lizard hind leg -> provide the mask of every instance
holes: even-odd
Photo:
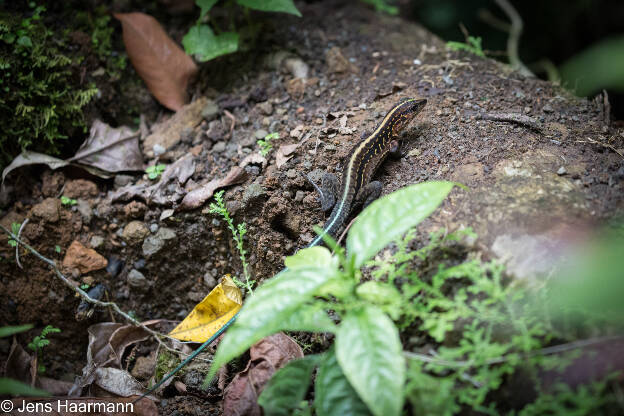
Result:
[[[358,193],[356,197],[356,203],[362,203],[362,209],[366,208],[367,206],[375,200],[378,199],[381,194],[382,188],[382,183],[378,181],[372,181],[363,187]]]
[[[319,199],[321,203],[321,207],[324,212],[327,212],[331,210],[335,204],[338,191],[338,178],[333,174],[325,172],[322,176],[320,182],[320,186],[308,175],[306,175],[306,179],[311,183],[319,195]]]

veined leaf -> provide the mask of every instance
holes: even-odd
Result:
[[[297,269],[307,267],[326,267],[337,268],[337,259],[333,258],[330,252],[327,248],[320,246],[314,246],[316,247],[306,248],[299,251],[291,256],[285,258],[285,266],[290,269]]]
[[[252,9],[269,12],[282,12],[292,14],[301,17],[301,13],[297,9],[292,0],[237,0],[238,4]]]
[[[351,385],[345,376],[340,366],[337,361],[334,349],[332,348],[324,354],[324,358],[318,372],[315,383],[315,408],[317,416],[370,415],[370,412]]]
[[[336,357],[346,377],[360,397],[375,416],[397,416],[401,413],[404,397],[405,365],[398,330],[394,324],[378,307],[367,306],[360,309],[349,311],[343,320],[336,334]]]
[[[288,416],[293,414],[293,412],[304,398],[309,387],[312,373],[319,360],[320,356],[316,355],[310,355],[303,358],[292,361],[275,373],[266,386],[258,399],[258,403],[263,409],[266,416]]]
[[[312,298],[320,286],[338,274],[337,268],[308,268],[283,271],[278,277],[274,277],[257,289],[254,295],[248,299],[241,310],[238,318],[226,334],[220,343],[214,358],[213,364],[208,375],[208,379],[214,375],[220,366],[242,353],[259,340],[266,336],[282,330],[292,330],[321,332],[332,331],[334,326],[332,320],[321,310],[304,304]]]
[[[184,37],[182,41],[185,51],[189,54],[195,55],[200,62],[204,62],[223,55],[236,52],[238,48],[238,34],[233,32],[224,32],[216,36],[208,25],[203,24],[192,27]]]
[[[388,244],[419,223],[432,213],[441,203],[456,184],[452,182],[440,181],[432,181],[409,186],[396,191],[373,202],[358,216],[348,234],[346,244],[348,255],[355,257],[354,265],[357,269]]]
[[[35,325],[32,324],[24,324],[26,325],[12,326],[8,326],[0,327],[0,338],[9,336],[15,334],[19,333],[24,332],[30,329]]]

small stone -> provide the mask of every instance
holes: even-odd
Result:
[[[342,73],[351,72],[358,73],[358,68],[354,64],[344,57],[340,48],[338,47],[334,47],[327,51],[325,55],[325,59],[329,68],[329,72],[334,73]]]
[[[216,153],[221,153],[224,151],[225,151],[227,145],[225,141],[220,141],[216,143],[215,143],[211,150]]]
[[[257,105],[257,106],[261,113],[266,116],[270,116],[273,112],[273,107],[271,103],[267,101],[264,102]]]
[[[201,111],[201,115],[205,120],[210,121],[216,118],[219,112],[219,108],[218,104],[211,100],[208,100],[206,104],[207,105],[204,105]]]
[[[162,212],[159,219],[161,221],[163,221],[168,218],[172,217],[175,211],[174,209],[166,209],[162,211]]]
[[[154,373],[156,363],[154,359],[150,357],[141,356],[137,358],[130,375],[139,380],[146,380],[150,378]]]
[[[59,199],[55,198],[45,198],[42,202],[32,207],[31,214],[37,217],[42,218],[45,222],[54,223],[58,221],[60,217],[60,211],[61,203]]]
[[[254,137],[257,139],[264,139],[268,134],[268,132],[267,131],[263,129],[259,129],[254,132]]]
[[[266,194],[265,189],[260,185],[256,183],[252,183],[245,188],[242,198],[241,202],[243,206],[248,206],[252,202],[257,199]]]
[[[164,241],[155,235],[151,236],[148,236],[143,242],[142,248],[142,252],[145,257],[149,257],[155,254],[159,251],[164,247]]]
[[[91,221],[93,216],[93,212],[89,204],[86,200],[82,199],[78,199],[77,202],[76,207],[77,211],[81,214],[82,220],[85,225],[88,225]]]
[[[108,263],[106,259],[94,250],[86,247],[76,240],[74,240],[69,247],[63,260],[62,264],[66,267],[78,269],[82,274],[105,268]]]
[[[95,282],[95,279],[91,276],[86,276],[82,277],[82,281],[85,285],[86,284],[90,286],[93,286]]]
[[[199,292],[192,291],[187,294],[188,299],[194,302],[194,303],[198,303],[200,302],[204,299],[205,295]]]
[[[557,175],[562,176],[566,174],[567,173],[567,169],[566,171],[565,167],[562,166],[558,169],[557,174]]]
[[[116,175],[114,179],[114,185],[116,188],[125,186],[132,182],[134,179],[134,177],[130,175],[126,175],[120,174],[121,175]]]
[[[143,203],[138,201],[133,201],[123,207],[125,216],[129,218],[142,218],[147,210],[147,206]]]
[[[132,269],[128,274],[127,279],[128,283],[131,287],[140,288],[147,288],[148,281],[147,280],[145,276],[139,271],[135,269]]]
[[[297,171],[294,169],[290,169],[286,172],[286,176],[290,179],[293,179],[297,177]]]
[[[554,110],[550,104],[547,104],[543,106],[542,111],[546,113],[552,113]]]
[[[125,265],[125,261],[113,255],[111,255],[108,259],[108,264],[106,268],[106,270],[113,278],[118,276],[119,274],[123,269]]]
[[[203,277],[204,283],[207,287],[208,289],[212,289],[213,288],[217,285],[217,281],[210,271],[205,273]]]
[[[79,198],[88,199],[86,198],[97,196],[98,192],[98,189],[96,184],[90,181],[82,179],[76,179],[78,180],[73,180],[66,183],[64,188],[63,195],[69,198],[73,198],[75,199]]]
[[[302,202],[305,196],[305,192],[300,190],[298,190],[295,195],[294,201],[297,202]]]
[[[96,249],[100,247],[104,244],[104,237],[95,235],[97,236],[94,236],[90,238],[89,244],[91,248]]]
[[[149,234],[149,230],[142,221],[132,221],[124,227],[122,234],[122,239],[131,245],[137,245]]]
[[[161,227],[156,234],[156,238],[157,237],[165,241],[168,240],[174,239],[176,238],[176,234],[174,230],[170,228],[165,227]]]
[[[151,233],[155,233],[157,232],[159,228],[158,224],[154,223],[151,223],[149,229]]]
[[[161,145],[157,143],[153,145],[153,149],[152,150],[154,154],[156,157],[161,155],[165,153],[166,149]]]
[[[301,135],[303,131],[304,127],[303,125],[299,125],[294,128],[294,129],[290,131],[290,137],[295,138],[299,138]]]

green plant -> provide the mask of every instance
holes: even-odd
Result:
[[[361,0],[365,3],[373,5],[376,11],[386,13],[390,15],[398,15],[398,7],[391,5],[391,1],[383,0]]]
[[[226,32],[218,30],[214,21],[210,25],[206,23],[201,23],[205,20],[210,20],[209,12],[218,0],[196,0],[195,3],[200,9],[200,15],[196,23],[183,38],[182,43],[187,53],[195,56],[199,61],[204,62],[226,54],[229,54],[237,51],[239,47],[239,34],[234,27],[234,20],[230,21],[230,26],[234,29]],[[292,14],[301,17],[300,13],[295,6],[292,0],[273,0],[269,1],[261,0],[236,0],[236,5],[241,6],[249,24],[249,9],[258,10],[268,12],[280,12]],[[247,29],[251,29],[252,25],[248,24]],[[227,5],[232,6],[233,2]]]
[[[49,396],[50,394],[46,391],[34,388],[19,381],[4,377],[0,377],[0,395],[31,396]],[[25,324],[27,325],[13,326],[8,326],[0,327],[0,338],[9,336],[26,331],[32,328],[33,324]]]
[[[21,227],[21,225],[22,224],[13,222],[11,225],[11,233],[17,236]],[[18,243],[16,243],[18,242],[9,236],[8,238],[8,242],[9,246],[14,247],[16,247]]]
[[[61,252],[61,247],[59,245],[55,245],[54,248],[55,252],[58,254],[62,253]]]
[[[465,43],[453,41],[447,41],[446,47],[454,51],[463,50],[469,52],[473,54],[481,57],[485,57],[485,54],[482,48],[482,38],[478,37],[468,36]]]
[[[37,371],[41,374],[45,372],[45,366],[41,363],[42,351],[43,348],[50,344],[50,342],[47,338],[48,335],[54,333],[59,333],[62,331],[58,328],[54,327],[50,325],[48,325],[41,331],[40,335],[34,337],[31,342],[27,343],[27,347],[33,351],[37,357],[39,362],[38,366]]]
[[[145,170],[150,180],[154,180],[158,178],[164,171],[166,167],[166,165],[162,164],[157,164],[147,167]]]
[[[279,133],[275,132],[273,133],[267,134],[264,138],[257,141],[257,143],[260,148],[260,152],[262,156],[266,156],[272,149],[272,144],[269,142],[274,139],[279,139]]]
[[[77,204],[77,200],[75,199],[73,199],[63,195],[60,198],[62,205],[68,206],[66,205],[72,206]]]
[[[249,291],[250,294],[253,294],[253,286],[256,281],[251,279],[248,270],[248,264],[246,258],[247,251],[244,248],[244,237],[247,231],[245,223],[239,223],[235,228],[233,220],[230,215],[223,200],[224,191],[219,191],[214,195],[216,203],[211,203],[209,206],[209,213],[221,216],[226,222],[235,242],[243,268],[244,281],[241,281],[234,276],[232,280],[240,287],[242,287]]]
[[[0,140],[0,149],[3,164],[22,150],[31,149],[43,152],[58,153],[61,142],[78,129],[86,130],[82,110],[99,91],[92,85],[82,89],[73,86],[77,84],[73,81],[71,68],[74,61],[64,53],[66,49],[63,42],[66,36],[54,32],[44,25],[42,16],[46,8],[30,2],[29,10],[22,17],[0,12],[0,45],[2,49],[0,56],[0,90],[0,117],[3,127],[3,134]]]
[[[80,289],[82,289],[84,291],[88,290],[90,287],[90,285],[85,283],[84,283],[80,285]]]

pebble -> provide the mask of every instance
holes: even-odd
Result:
[[[257,139],[264,139],[268,134],[268,132],[267,131],[263,129],[259,129],[254,132],[254,137]]]
[[[83,274],[102,269],[106,267],[108,263],[106,259],[94,250],[83,246],[79,241],[75,240],[71,244],[67,250],[64,258],[62,264],[66,267],[78,269]]]
[[[213,146],[211,150],[216,153],[221,153],[226,149],[226,145],[227,145],[225,141],[219,141]]]
[[[146,288],[147,284],[147,280],[145,276],[139,271],[135,269],[132,269],[128,274],[127,279],[128,283],[131,287],[140,288]]]
[[[218,115],[219,111],[219,107],[214,101],[210,100],[208,100],[206,104],[202,109],[201,111],[201,115],[205,120],[210,121],[214,119]]]
[[[552,113],[554,110],[550,104],[547,104],[542,107],[542,111],[546,113]]]
[[[86,200],[82,199],[78,199],[80,200],[77,200],[76,208],[79,213],[80,213],[84,224],[87,225],[91,222],[93,216],[93,212],[89,204]]]
[[[136,245],[142,241],[149,233],[149,229],[148,229],[143,222],[136,220],[132,221],[125,226],[121,235],[122,239],[131,245]]]
[[[155,156],[159,156],[165,153],[166,149],[161,145],[157,143],[153,145],[153,149],[152,149]]]
[[[246,187],[243,193],[242,200],[241,202],[243,206],[247,206],[251,202],[256,199],[266,194],[265,189],[261,185],[256,183],[252,183]]]
[[[210,289],[214,288],[217,284],[217,280],[216,279],[213,275],[213,271],[209,271],[204,274],[203,279],[206,286]]]
[[[159,228],[158,224],[154,223],[151,223],[153,224],[150,224],[149,229],[151,233],[155,233],[157,232]]]
[[[299,125],[294,128],[294,129],[290,131],[290,137],[295,138],[299,138],[301,135],[303,131],[304,127],[303,125]]]
[[[305,192],[300,190],[298,190],[295,195],[294,201],[297,202],[302,202],[305,196]]]
[[[176,234],[174,230],[170,228],[165,227],[161,227],[156,234],[156,238],[157,237],[163,240],[169,240],[174,239],[176,238]]]
[[[126,175],[120,174],[122,175],[116,175],[114,179],[114,185],[117,189],[117,187],[122,187],[127,185],[133,181],[134,177],[130,175]]]
[[[97,235],[90,238],[89,244],[91,248],[96,249],[102,246],[103,245],[105,240],[104,239],[102,236],[97,236]]]
[[[567,173],[567,169],[566,171],[565,167],[562,166],[558,169],[557,174],[560,176],[565,175]]]
[[[257,105],[262,114],[266,116],[270,116],[273,112],[273,107],[271,103],[267,101],[264,102]]]
[[[290,179],[293,179],[297,177],[297,173],[295,169],[290,169],[286,172],[286,176]]]
[[[106,270],[112,277],[116,277],[122,270],[125,264],[125,262],[117,257],[115,256],[110,256],[108,259],[108,264],[106,268]]]
[[[149,257],[155,254],[163,248],[165,244],[163,240],[156,235],[152,235],[147,237],[143,242],[142,249],[143,256]]]

